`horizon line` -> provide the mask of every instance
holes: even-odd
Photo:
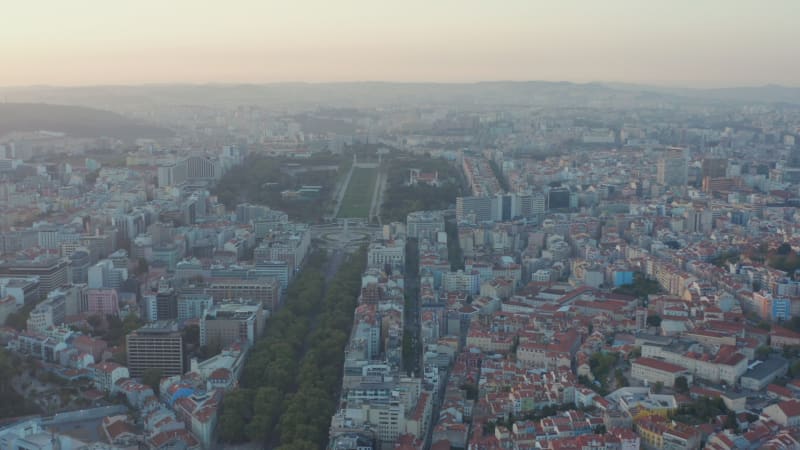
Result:
[[[667,82],[599,81],[584,81],[529,79],[488,79],[473,81],[410,81],[388,80],[356,80],[310,81],[305,80],[293,81],[275,81],[253,82],[225,81],[175,81],[132,83],[114,83],[60,84],[38,84],[0,85],[0,89],[40,89],[44,88],[59,89],[104,88],[138,88],[179,86],[202,87],[268,86],[273,85],[308,85],[312,86],[357,84],[412,85],[459,85],[463,86],[485,84],[518,84],[533,83],[556,84],[569,84],[579,86],[600,85],[604,87],[613,89],[619,86],[672,89],[703,90],[776,87],[781,88],[800,89],[800,83],[795,85],[773,82],[746,84],[731,84],[708,82]]]

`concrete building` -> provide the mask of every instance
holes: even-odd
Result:
[[[88,281],[88,286],[93,289],[106,288],[118,289],[127,278],[128,276],[127,268],[119,268],[115,266],[113,261],[109,259],[104,259],[89,268],[87,277]]]
[[[463,222],[470,223],[479,223],[493,221],[493,197],[456,197],[456,218],[459,223]]]
[[[408,238],[425,238],[435,242],[436,237],[439,232],[445,231],[445,226],[444,217],[441,211],[419,211],[408,214],[406,222],[406,229]]]
[[[28,303],[37,301],[47,294],[40,289],[40,283],[38,277],[17,278],[7,277],[2,277],[0,280],[0,296],[4,297],[9,296],[14,298],[18,307]]]
[[[37,277],[40,284],[40,291],[43,295],[61,286],[67,284],[67,274],[68,260],[57,258],[45,258],[45,259],[30,261],[17,261],[7,262],[0,264],[0,277],[21,278]]]
[[[252,346],[263,331],[265,320],[265,314],[261,303],[254,301],[249,303],[224,303],[215,305],[206,312],[200,323],[200,344],[214,346],[226,347],[237,342],[242,342]]]
[[[688,181],[688,162],[685,148],[670,147],[661,151],[657,163],[657,183],[667,186],[685,186]]]
[[[387,267],[393,272],[402,273],[405,265],[405,242],[402,238],[397,240],[387,241],[381,243],[377,242],[370,245],[368,250],[367,259],[367,267],[374,268],[383,269]]]
[[[27,322],[27,330],[31,332],[43,333],[49,328],[61,325],[64,321],[66,313],[66,297],[61,294],[56,296],[51,296],[36,306],[30,313]]]
[[[226,300],[239,299],[250,300],[260,302],[266,310],[272,311],[276,311],[280,304],[281,294],[281,284],[279,279],[272,277],[261,277],[252,279],[217,279],[211,282],[205,291],[209,296],[210,294],[215,302],[222,302]]]
[[[763,361],[755,361],[742,376],[740,382],[742,388],[755,391],[759,391],[765,388],[777,378],[786,374],[788,367],[788,362],[783,358],[777,357],[773,357]]]
[[[161,370],[162,376],[183,375],[183,345],[182,336],[178,329],[177,321],[158,321],[144,326],[129,334],[126,339],[127,362],[131,377],[140,377],[149,369]]]
[[[206,311],[208,311],[214,305],[214,299],[209,293],[180,293],[177,297],[177,317],[179,321],[182,321],[190,319],[199,319],[203,317]]]

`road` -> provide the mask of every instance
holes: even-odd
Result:
[[[409,238],[406,243],[406,262],[404,278],[404,288],[406,295],[404,329],[404,333],[408,333],[411,335],[412,349],[416,354],[412,366],[403,368],[408,372],[416,374],[421,374],[422,362],[422,354],[420,347],[420,337],[421,331],[420,327],[419,282],[419,255],[418,242],[416,238]]]
[[[344,180],[340,185],[338,190],[335,195],[335,206],[331,218],[335,218],[338,217],[340,206],[341,208],[342,201],[346,192],[355,169],[357,165],[353,164],[350,169]]]
[[[379,170],[376,180],[372,197],[369,216],[370,221],[371,223],[373,217],[377,217],[380,225],[381,221],[380,216],[380,211],[383,200],[383,193],[384,193],[387,181],[387,174],[383,170]]]

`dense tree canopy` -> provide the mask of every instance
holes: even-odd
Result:
[[[381,216],[384,222],[398,221],[405,222],[407,214],[414,211],[447,209],[456,202],[456,197],[462,194],[462,183],[460,171],[453,165],[445,160],[429,157],[407,157],[395,159],[386,164],[387,184],[381,208]],[[410,169],[419,169],[425,172],[437,172],[440,183],[439,187],[420,184],[413,186],[408,185]]]
[[[24,364],[18,357],[8,352],[4,349],[0,347],[0,419],[4,418],[36,413],[36,409],[29,400],[21,397],[12,387],[12,380],[24,370]]]
[[[218,196],[219,201],[231,209],[238,204],[246,202],[265,205],[285,212],[294,219],[304,221],[318,221],[330,203],[329,198],[338,175],[349,170],[348,158],[342,158],[331,161],[327,159],[319,161],[303,161],[303,165],[309,166],[317,164],[336,164],[341,161],[340,169],[329,171],[312,171],[291,173],[283,169],[283,164],[293,161],[262,155],[252,155],[242,164],[234,167],[224,174],[214,188],[213,193]],[[281,191],[299,189],[302,185],[315,185],[322,186],[322,192],[318,198],[298,199],[287,199],[282,197]]]
[[[220,437],[225,442],[264,441],[288,449],[321,448],[326,442],[330,418],[336,410],[343,363],[343,351],[349,335],[365,262],[365,249],[345,260],[326,288],[322,270],[325,260],[318,255],[312,256],[299,276],[289,287],[285,306],[269,319],[265,335],[254,347],[244,369],[242,385],[246,388],[225,397],[220,424]]]

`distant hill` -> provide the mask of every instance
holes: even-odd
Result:
[[[44,130],[64,133],[70,136],[90,138],[99,137],[107,137],[121,139],[150,138],[160,138],[173,136],[173,132],[168,129],[135,121],[113,112],[85,107],[34,103],[0,103],[0,136],[13,131],[23,132]]]
[[[7,88],[0,87],[0,97],[16,102],[38,102],[81,105],[124,112],[150,111],[157,105],[178,105],[190,109],[195,106],[232,108],[244,105],[253,105],[290,110],[322,107],[365,108],[389,105],[443,105],[470,108],[501,105],[512,106],[601,107],[662,106],[666,104],[773,103],[800,105],[800,88],[771,85],[764,86],[710,89],[699,89],[602,82],[582,83],[538,81],[490,81],[474,83],[408,83],[386,82],[297,83],[247,84],[196,84],[64,87],[38,86]]]
[[[621,83],[597,83],[606,87],[620,91],[629,92],[644,92],[683,97],[699,100],[707,100],[754,103],[773,103],[800,104],[800,87],[790,87],[778,85],[772,85],[720,88],[686,88],[653,86]]]

